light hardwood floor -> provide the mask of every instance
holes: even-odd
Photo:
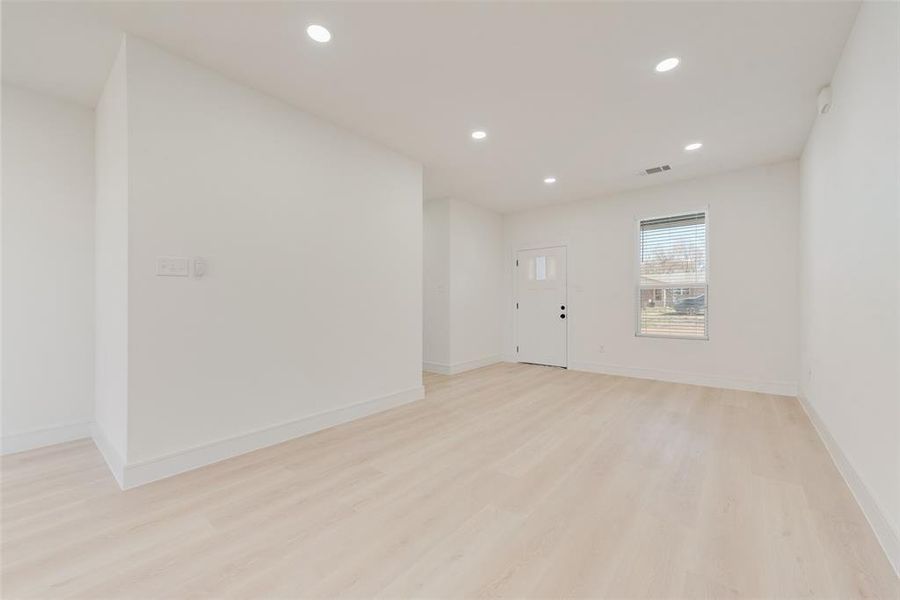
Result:
[[[120,492],[91,441],[82,441],[5,457],[2,463],[2,597],[163,598],[200,597],[704,597],[803,598],[898,597],[900,586],[862,515],[797,401],[791,398],[589,374],[535,366],[500,364],[455,376],[426,375],[426,400],[133,490]]]

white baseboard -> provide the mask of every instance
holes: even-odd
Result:
[[[424,387],[418,386],[403,391],[333,410],[326,411],[286,423],[261,429],[230,438],[198,446],[164,456],[124,465],[120,487],[127,489],[135,487],[201,467],[259,449],[277,444],[396,407],[424,398]]]
[[[798,399],[831,457],[834,464],[842,476],[882,547],[896,574],[900,577],[900,536],[892,527],[883,512],[856,470],[841,449],[816,411],[804,396],[799,395]]]
[[[109,441],[107,436],[100,426],[96,422],[91,425],[91,436],[95,445],[106,462],[109,469],[118,483],[119,487],[124,489],[124,474],[125,460]]]
[[[738,379],[733,378],[663,370],[607,365],[574,361],[569,363],[569,369],[605,374],[694,385],[756,392],[775,395],[796,396],[797,392],[797,386],[795,382],[774,382]]]
[[[448,375],[458,374],[467,371],[497,363],[504,361],[500,355],[496,355],[478,359],[456,363],[451,365],[432,362],[423,362],[423,369],[426,371]]]
[[[22,433],[5,435],[0,438],[0,454],[9,454],[91,437],[91,422],[86,420],[77,422],[49,427]]]

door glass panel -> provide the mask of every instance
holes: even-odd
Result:
[[[536,280],[545,280],[547,271],[546,266],[546,256],[539,256],[535,258],[536,272]]]

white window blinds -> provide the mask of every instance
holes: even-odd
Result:
[[[640,221],[639,278],[637,293],[637,334],[642,335],[707,339],[707,226],[705,213],[687,214]]]

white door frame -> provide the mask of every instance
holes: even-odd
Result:
[[[568,277],[568,267],[569,261],[568,242],[547,242],[545,243],[540,243],[520,245],[513,248],[512,273],[514,293],[512,310],[514,314],[514,331],[513,340],[516,347],[515,358],[518,363],[519,332],[519,328],[517,304],[519,300],[519,284],[517,268],[518,255],[520,251],[536,250],[556,248],[565,248],[566,252],[565,271],[565,305],[567,308],[566,313],[567,317],[565,321],[566,341],[565,345],[566,349],[566,353],[565,368],[568,369],[569,359],[569,342],[568,327],[570,320],[571,310],[571,306],[568,300],[568,292],[569,288]]]

